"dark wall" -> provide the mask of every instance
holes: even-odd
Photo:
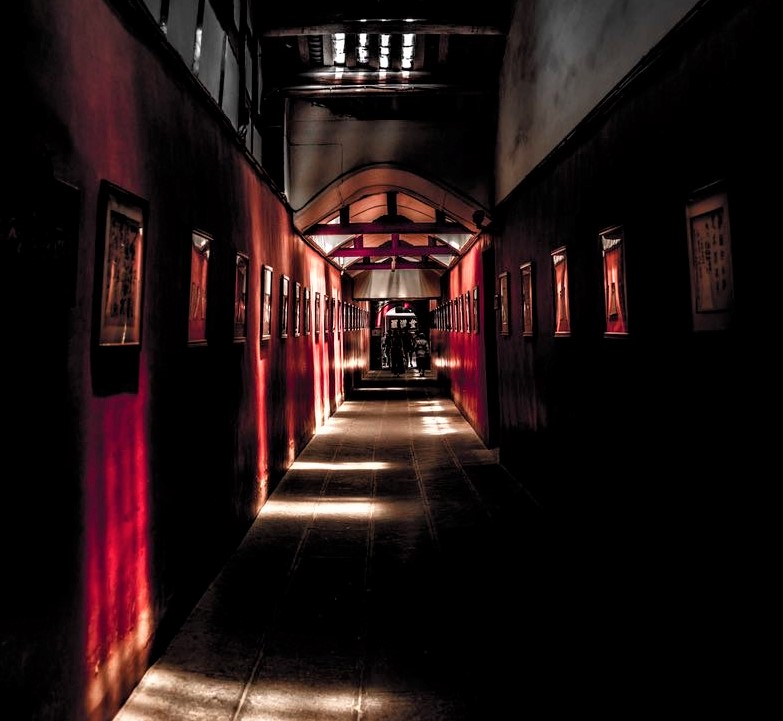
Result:
[[[568,500],[601,493],[615,502],[629,491],[628,475],[640,470],[660,475],[653,495],[696,494],[708,477],[718,481],[714,493],[727,494],[726,460],[744,462],[738,447],[749,416],[747,393],[758,311],[769,299],[765,285],[758,282],[759,252],[771,230],[765,213],[772,194],[763,173],[774,140],[773,111],[766,83],[774,63],[768,2],[744,3],[742,8],[715,1],[667,38],[635,75],[587,119],[557,151],[517,188],[496,214],[496,274],[510,273],[511,334],[498,337],[501,461],[526,477],[545,500]],[[699,188],[720,181],[728,192],[735,291],[735,304],[726,329],[707,332],[693,329],[685,205]],[[620,337],[605,336],[602,257],[598,237],[601,229],[622,225],[625,237],[629,333]],[[570,282],[571,334],[567,337],[554,337],[552,250],[567,248]],[[530,261],[534,269],[534,335],[521,336],[520,264]],[[674,480],[670,471],[675,457],[686,481]],[[586,474],[595,479],[585,488]]]
[[[74,720],[110,718],[219,569],[296,455],[345,397],[345,383],[366,365],[367,330],[295,334],[291,305],[287,337],[280,332],[281,276],[288,276],[291,304],[295,283],[326,296],[347,299],[350,291],[337,270],[295,233],[289,209],[214,103],[135,3],[108,4],[99,0],[65,0],[56,4],[34,1],[14,10],[8,26],[15,28],[1,66],[13,69],[7,89],[15,99],[0,144],[3,171],[0,210],[3,298],[9,321],[4,341],[11,374],[7,412],[12,428],[5,457],[8,469],[15,469],[7,512],[14,521],[3,547],[13,549],[7,587],[13,590],[2,613],[1,692],[14,718]],[[145,211],[142,328],[139,347],[96,347],[95,289],[102,287],[98,262],[105,237],[101,201],[107,183],[131,197]],[[212,238],[209,264],[206,344],[188,344],[191,231],[206,231]],[[235,258],[238,251],[250,257],[246,340],[234,339]],[[270,338],[260,339],[262,265],[273,268]]]
[[[704,495],[723,503],[733,495],[735,469],[756,466],[756,453],[748,453],[748,431],[758,427],[753,399],[765,396],[764,375],[755,370],[772,357],[761,309],[777,304],[769,285],[758,276],[774,232],[767,209],[774,205],[768,176],[769,158],[777,154],[780,113],[768,92],[775,64],[770,1],[734,4],[717,0],[703,4],[665,39],[495,211],[493,224],[484,237],[495,266],[485,270],[481,294],[484,310],[491,313],[493,342],[485,345],[453,329],[436,333],[439,372],[461,409],[484,439],[499,447],[500,459],[541,503],[557,508],[599,508],[650,514],[663,505],[685,505]],[[693,320],[686,206],[704,188],[715,184],[727,192],[735,298],[724,329],[699,331]],[[620,225],[624,234],[628,323],[627,335],[606,334],[602,255],[599,232]],[[553,250],[564,247],[568,253],[571,333],[555,336]],[[453,299],[482,277],[480,255],[472,249],[444,279],[444,302]],[[523,335],[520,265],[532,262],[533,334]],[[509,274],[508,333],[501,333],[497,308],[491,308],[500,274]],[[640,475],[656,481],[630,480]]]

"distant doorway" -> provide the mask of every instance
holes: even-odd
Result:
[[[426,306],[421,309],[422,302],[400,301],[391,300],[379,302],[375,310],[375,316],[371,335],[370,360],[370,370],[381,370],[389,367],[389,362],[387,342],[392,332],[407,333],[416,333],[423,330],[426,334],[426,323],[423,315],[426,311]]]

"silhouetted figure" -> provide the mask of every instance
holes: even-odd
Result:
[[[415,339],[415,335],[413,331],[406,331],[402,334],[402,338],[406,367],[413,367],[413,362]]]
[[[402,336],[398,330],[393,330],[390,342],[390,357],[392,373],[396,376],[403,374],[405,370],[405,355]]]
[[[414,350],[416,357],[416,367],[419,376],[423,376],[426,371],[430,369],[430,348],[429,343],[424,333],[419,333],[414,344]]]

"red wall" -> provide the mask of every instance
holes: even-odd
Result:
[[[450,329],[439,328],[432,331],[433,369],[450,390],[451,396],[462,413],[485,443],[492,444],[488,391],[488,374],[495,374],[495,368],[488,366],[486,348],[488,342],[495,345],[495,324],[486,325],[486,302],[492,303],[492,297],[486,298],[483,276],[484,271],[483,258],[489,242],[486,236],[482,236],[460,259],[458,263],[444,278],[442,286],[442,303],[470,294],[471,311],[470,332],[464,329],[460,331],[452,325]],[[474,288],[479,287],[479,328],[474,328],[472,308]]]
[[[17,375],[8,410],[19,422],[7,467],[22,469],[26,481],[11,511],[49,553],[53,547],[66,582],[53,589],[43,580],[34,585],[36,605],[24,593],[7,619],[9,659],[3,654],[0,672],[23,718],[109,719],[221,565],[296,455],[340,403],[366,362],[368,329],[326,333],[281,337],[278,329],[280,274],[320,294],[347,299],[351,288],[332,265],[297,235],[283,199],[248,158],[232,129],[183,65],[153,33],[148,34],[100,0],[31,1],[17,11],[15,34],[36,40],[10,47],[24,71],[16,77],[19,113],[1,143],[6,166],[0,220],[6,239],[13,224],[26,241],[37,233],[55,233],[60,216],[38,227],[61,180],[73,187],[75,269],[65,284],[72,283],[73,299],[44,290],[31,304],[25,300],[36,288],[30,259],[5,248],[3,300],[16,312],[7,337]],[[99,190],[104,179],[139,197],[148,207],[141,351],[95,349],[92,328]],[[206,345],[187,345],[191,230],[203,230],[212,237]],[[250,255],[247,341],[233,340],[234,259],[237,250]],[[261,265],[273,267],[272,336],[259,341]],[[46,575],[42,560],[30,554],[11,569],[12,588],[25,588],[33,563]],[[57,511],[48,508],[47,497],[57,501]]]

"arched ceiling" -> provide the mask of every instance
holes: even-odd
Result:
[[[354,277],[361,273],[378,270],[414,270],[440,274],[447,269],[489,220],[487,211],[476,203],[430,180],[396,167],[382,165],[362,169],[334,181],[293,216],[297,227],[343,269]]]

